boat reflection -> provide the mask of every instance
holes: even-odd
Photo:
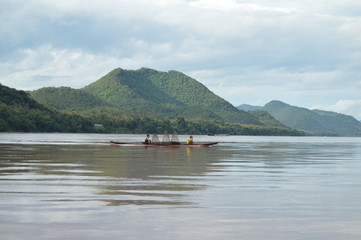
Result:
[[[2,145],[1,153],[1,176],[0,181],[10,182],[13,187],[8,192],[15,195],[26,193],[29,201],[35,201],[39,199],[32,197],[41,195],[41,202],[52,202],[61,204],[73,202],[106,203],[110,206],[119,205],[179,205],[194,204],[193,199],[189,196],[189,192],[201,190],[208,186],[202,177],[206,175],[210,165],[214,162],[218,161],[220,157],[213,148],[170,148],[162,147],[158,148],[120,147],[114,147],[102,145]]]

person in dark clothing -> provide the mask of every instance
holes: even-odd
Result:
[[[148,134],[145,140],[144,139],[144,144],[151,144],[150,134],[149,136]]]

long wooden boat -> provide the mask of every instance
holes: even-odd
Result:
[[[136,146],[155,147],[208,147],[214,145],[219,143],[217,142],[206,143],[196,144],[179,144],[167,143],[151,144],[137,143],[123,142],[111,141],[110,143],[115,145],[128,146]]]

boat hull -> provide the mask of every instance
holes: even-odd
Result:
[[[166,144],[162,143],[158,144],[152,144],[136,143],[120,142],[114,141],[109,142],[114,145],[127,146],[135,146],[154,147],[207,147],[218,144],[218,142],[205,143],[199,144]]]

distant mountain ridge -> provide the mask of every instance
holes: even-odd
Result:
[[[252,111],[261,110],[262,108],[262,106],[255,106],[247,104],[242,104],[241,106],[240,104],[237,108],[244,111]]]
[[[318,135],[341,136],[361,136],[361,122],[350,116],[333,112],[320,110],[311,110],[291,105],[275,100],[268,103],[263,107],[261,109],[268,112],[276,119],[288,127],[309,132],[309,134]],[[244,109],[242,105],[237,108]]]

